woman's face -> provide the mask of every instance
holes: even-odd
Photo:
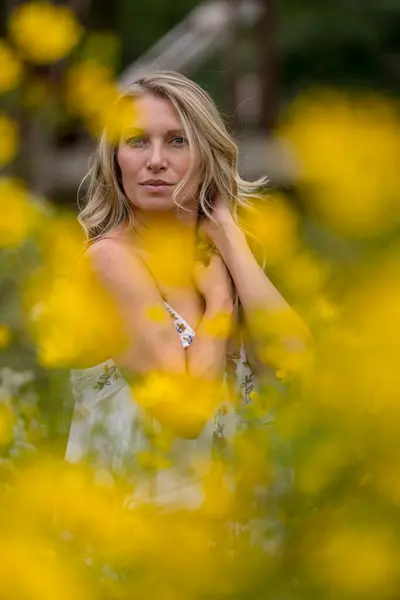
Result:
[[[145,211],[158,211],[176,209],[173,200],[173,188],[186,176],[191,164],[191,151],[179,116],[170,102],[166,99],[147,93],[135,100],[137,116],[131,128],[126,130],[119,146],[117,157],[122,177],[122,182],[125,193],[133,206]],[[184,202],[185,206],[195,208],[195,197],[199,182],[194,180],[185,191],[186,197]]]

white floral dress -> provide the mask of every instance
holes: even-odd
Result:
[[[119,480],[132,483],[131,502],[148,501],[164,506],[171,504],[187,507],[195,507],[201,504],[203,497],[203,479],[215,451],[223,451],[241,424],[239,417],[231,402],[223,403],[196,439],[186,439],[175,437],[162,426],[133,400],[130,388],[112,358],[94,367],[71,371],[71,381],[75,406],[65,458],[71,462],[85,461],[95,466],[98,476],[112,481]],[[253,377],[242,348],[241,352],[228,354],[226,361],[226,381],[231,383],[232,387],[245,403],[250,401],[250,394],[253,388]],[[196,334],[189,324],[165,302],[185,349],[190,345]]]

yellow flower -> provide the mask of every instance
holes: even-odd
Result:
[[[295,101],[281,126],[280,135],[286,139],[292,147],[298,160],[298,183],[312,209],[332,227],[347,234],[366,236],[398,226],[400,215],[399,205],[400,191],[397,158],[400,152],[400,125],[395,104],[388,99],[370,94],[364,97],[353,99],[332,91],[307,93]]]
[[[9,445],[13,439],[14,435],[14,414],[12,408],[3,400],[0,404],[0,447]]]
[[[94,61],[86,61],[75,65],[69,70],[67,77],[67,102],[69,110],[78,114],[85,116],[90,116],[102,112],[106,101],[117,99],[117,91],[113,83],[111,70],[103,65],[99,64]]]
[[[320,321],[331,322],[338,318],[339,312],[338,307],[333,304],[330,299],[322,295],[315,299],[315,301],[311,307],[311,317],[315,319]]]
[[[0,167],[12,161],[16,156],[18,149],[18,124],[4,114],[0,114]]]
[[[312,444],[309,454],[300,464],[297,470],[296,480],[298,488],[305,494],[317,494],[334,480],[340,470],[349,463],[352,457],[350,454],[350,444],[347,440],[325,438],[316,443]]]
[[[359,531],[349,528],[331,527],[322,540],[313,540],[318,548],[312,552],[317,554],[309,567],[314,571],[316,579],[323,580],[331,586],[344,592],[354,593],[359,592],[370,593],[382,591],[387,585],[389,590],[397,577],[398,548],[392,536],[384,532],[370,530],[366,531]]]
[[[248,321],[254,329],[258,331],[258,337],[267,343],[285,338],[299,338],[303,340],[309,340],[310,335],[306,326],[294,310],[290,308],[277,310],[271,309],[258,309],[254,310],[248,314]]]
[[[298,375],[305,376],[311,374],[314,362],[314,350],[311,335],[308,329],[296,312],[288,308],[283,310],[257,309],[248,314],[248,325],[256,332],[257,342],[257,356],[263,364],[274,368],[276,375],[281,379],[291,378]]]
[[[309,429],[312,418],[309,412],[306,408],[304,402],[295,401],[297,402],[284,403],[280,406],[275,419],[275,425],[277,433],[284,439],[289,440],[293,439],[301,433]]]
[[[87,272],[75,273],[69,277],[53,277],[44,271],[30,290],[31,302],[30,318],[32,331],[37,345],[39,363],[49,367],[73,366],[82,368],[103,362],[122,351],[122,336],[119,319],[113,303],[88,267]]]
[[[83,245],[83,234],[72,215],[50,219],[46,224],[46,230],[43,234],[42,242],[44,259],[43,264],[31,277],[22,293],[24,310],[27,317],[30,330],[37,345],[38,357],[40,363],[48,367],[73,366],[82,367],[100,363],[122,352],[122,345],[125,341],[120,321],[115,304],[98,279],[87,253],[82,255]]]
[[[283,194],[274,193],[266,196],[264,201],[258,200],[253,200],[250,206],[246,207],[241,211],[240,220],[245,229],[250,235],[255,244],[261,245],[264,253],[264,257],[268,264],[274,264],[288,258],[295,250],[299,243],[298,220]]]
[[[53,600],[55,591],[59,600],[69,600],[73,598],[77,600],[94,600],[94,595],[84,579],[73,567],[73,562],[69,566],[66,560],[57,555],[53,546],[38,535],[34,536],[19,532],[12,534],[8,533],[2,536],[0,543],[0,587],[5,598],[23,598],[27,600]]]
[[[21,63],[12,49],[4,40],[0,40],[0,93],[4,93],[16,88],[22,79],[23,69]]]
[[[144,250],[146,254],[146,263],[156,279],[161,285],[164,284],[169,287],[184,288],[193,281],[193,260],[191,254],[187,250],[190,243],[188,232],[180,232],[174,224],[163,225],[162,221],[160,221],[160,227],[154,229],[154,231],[148,231],[146,237]],[[179,260],[175,260],[178,255]]]
[[[223,463],[215,460],[208,465],[208,469],[204,478],[204,483],[203,487],[204,495],[204,500],[201,509],[203,513],[215,517],[225,517],[233,509],[233,498],[232,487],[227,476]]]
[[[5,348],[10,344],[12,337],[12,332],[10,328],[8,326],[0,324],[0,349],[4,349]]]
[[[22,55],[30,61],[41,64],[56,62],[68,55],[78,42],[82,34],[82,29],[74,14],[68,7],[55,5],[40,1],[23,3],[12,12],[9,23],[10,34],[13,41]]]
[[[109,142],[114,144],[119,142],[127,129],[132,128],[136,114],[134,99],[129,96],[123,96],[109,106],[104,107],[105,111],[104,115],[106,127],[106,135]]]
[[[161,323],[165,321],[167,317],[167,314],[166,314],[164,309],[160,306],[155,306],[151,307],[147,310],[146,315],[150,320],[155,322],[157,323]]]
[[[321,291],[324,287],[328,280],[329,272],[329,265],[319,260],[309,251],[303,250],[295,254],[286,262],[281,266],[282,279],[287,287],[293,295],[300,296],[312,296]]]
[[[231,329],[232,322],[232,318],[231,314],[221,312],[212,317],[208,317],[203,319],[204,332],[209,335],[219,338],[225,339],[229,333]]]
[[[272,366],[275,370],[276,376],[280,379],[290,379],[299,376],[305,377],[311,375],[314,364],[314,354],[313,350],[305,345],[301,348],[290,348],[290,338],[287,340],[283,339],[278,339],[266,344],[262,352],[262,359],[264,364]],[[293,340],[294,345],[297,340]]]
[[[223,387],[219,383],[185,374],[171,374],[154,372],[132,386],[132,396],[137,403],[154,414],[159,421],[184,437],[196,437],[203,426],[211,416],[224,397]]]
[[[2,216],[0,220],[0,248],[5,247],[21,245],[27,238],[35,221],[35,208],[31,203],[27,190],[21,182],[14,179],[4,177],[0,179],[0,212]]]
[[[132,126],[135,113],[133,99],[124,97],[120,98],[120,93],[114,80],[110,69],[93,61],[85,61],[71,68],[67,77],[67,103],[69,110],[83,118],[90,132],[94,135],[99,136],[107,124],[106,134],[110,142],[114,143],[119,140],[124,129]]]
[[[273,475],[273,466],[268,446],[265,442],[261,429],[250,429],[244,431],[235,437],[234,441],[234,445],[237,469],[236,474],[239,478],[244,490],[247,491],[254,489],[254,486],[264,486],[270,483]]]

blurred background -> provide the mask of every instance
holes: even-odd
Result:
[[[290,183],[293,177],[290,159],[276,139],[275,132],[282,111],[301,91],[316,86],[327,86],[349,90],[378,90],[390,94],[399,92],[399,35],[400,7],[396,0],[371,0],[367,3],[350,0],[340,0],[335,4],[290,0],[224,0],[218,1],[178,0],[170,2],[151,0],[141,3],[130,0],[72,0],[56,4],[70,7],[85,30],[67,56],[50,64],[26,63],[23,85],[18,91],[0,98],[1,105],[22,125],[22,146],[18,162],[9,168],[26,179],[34,191],[51,196],[54,202],[74,203],[77,186],[86,172],[87,157],[94,145],[80,119],[68,112],[64,96],[66,76],[72,65],[85,61],[92,61],[112,71],[122,88],[142,73],[156,68],[176,70],[184,73],[204,86],[216,101],[239,142],[243,172],[252,178],[267,172],[275,183]],[[8,18],[16,8],[25,3],[18,0],[5,0],[1,21],[1,34],[6,37]],[[52,34],[37,31],[36,36]]]

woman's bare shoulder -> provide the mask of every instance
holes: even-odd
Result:
[[[132,275],[142,273],[143,275],[145,267],[140,257],[133,244],[125,234],[116,231],[102,237],[91,243],[85,253],[95,271],[103,278],[110,279],[114,281],[123,281],[128,278],[132,281]]]
[[[102,235],[90,241],[87,252],[92,253],[96,253],[99,248],[109,247],[110,245],[119,244],[128,248],[133,246],[130,238],[126,230],[120,227],[119,227],[103,235]]]

